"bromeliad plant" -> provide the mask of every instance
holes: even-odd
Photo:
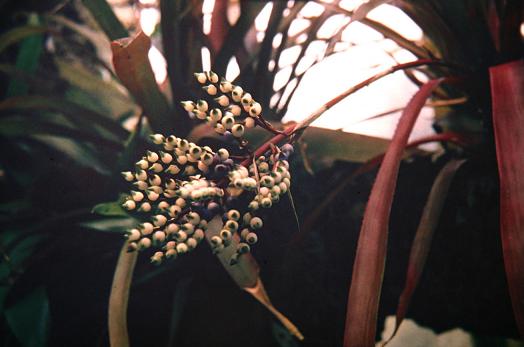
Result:
[[[229,260],[231,265],[235,265],[241,255],[250,252],[250,246],[258,241],[257,231],[263,227],[262,210],[269,208],[288,192],[291,182],[287,158],[293,151],[293,146],[288,143],[278,147],[274,145],[265,152],[250,152],[247,140],[243,137],[245,128],[252,128],[259,125],[270,131],[274,130],[268,122],[263,119],[261,105],[241,88],[224,79],[219,84],[219,76],[211,71],[194,74],[197,80],[213,100],[183,101],[182,105],[191,117],[206,121],[218,133],[239,145],[233,156],[224,147],[215,151],[208,146],[200,146],[185,139],[170,135],[155,134],[150,136],[152,143],[156,145],[156,149],[148,152],[137,162],[134,170],[122,172],[124,179],[135,186],[123,204],[125,209],[136,214],[141,219],[151,216],[151,220],[141,224],[127,233],[129,251],[144,250],[152,246],[159,250],[152,255],[151,261],[159,264],[165,259],[174,258],[194,249],[205,237],[209,221],[217,215],[223,215],[224,225],[219,234],[208,238],[215,254],[232,245],[232,237],[239,237],[241,241]]]

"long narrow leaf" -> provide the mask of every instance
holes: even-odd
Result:
[[[82,0],[83,5],[90,11],[93,17],[101,28],[105,33],[110,40],[114,40],[126,37],[129,35],[127,31],[122,24],[118,19],[109,5],[106,0]]]
[[[168,130],[172,131],[173,125],[172,113],[165,97],[161,92],[156,82],[148,57],[148,53],[151,46],[151,39],[141,31],[135,37],[118,40],[112,42],[111,47],[113,54],[113,64],[117,75],[136,100],[138,104],[142,107],[151,125],[154,130],[166,133]]]
[[[250,294],[275,316],[289,332],[300,340],[304,339],[303,335],[293,323],[273,306],[261,280],[259,276],[259,268],[255,259],[249,254],[244,254],[238,258],[238,262],[232,266],[230,262],[231,257],[236,251],[240,239],[236,233],[231,244],[218,253],[217,257],[225,269],[239,287]],[[223,224],[221,218],[217,216],[209,222],[208,230],[206,233],[206,239],[210,242],[211,238],[219,234]]]
[[[434,232],[436,228],[451,184],[456,172],[466,160],[452,160],[445,165],[435,180],[427,200],[412,246],[409,259],[405,285],[403,290],[400,296],[396,314],[396,322],[394,331],[388,342],[395,336],[406,314],[412,296],[417,286],[425,264],[430,248]]]
[[[344,347],[366,347],[374,345],[379,301],[385,264],[387,244],[389,217],[399,169],[401,158],[409,136],[417,118],[428,97],[442,80],[431,80],[424,85],[409,102],[400,119],[393,138],[378,173],[369,198],[361,228],[353,270],[347,309],[344,339]]]
[[[26,26],[17,27],[10,30],[6,32],[0,36],[0,53],[4,51],[8,47],[13,44],[18,42],[26,38],[37,34],[41,34],[47,31],[49,29],[45,26],[31,25],[24,25]]]
[[[524,187],[524,138],[521,133],[524,128],[524,61],[520,60],[490,68],[490,72],[493,120],[496,149],[500,182],[500,229],[506,274],[515,318],[520,334],[524,338]]]

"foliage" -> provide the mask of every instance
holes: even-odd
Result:
[[[130,340],[138,345],[312,345],[371,345],[377,338],[375,330],[385,315],[393,312],[403,284],[411,241],[434,177],[450,161],[468,159],[458,170],[447,199],[434,204],[442,208],[440,223],[422,218],[420,224],[435,228],[431,253],[425,244],[426,269],[439,269],[434,250],[462,256],[475,265],[453,276],[416,268],[420,290],[415,292],[410,309],[399,305],[400,319],[407,312],[438,330],[458,324],[481,335],[517,336],[517,324],[522,332],[522,275],[516,266],[524,253],[520,240],[512,249],[512,229],[504,222],[523,213],[520,204],[507,204],[519,183],[517,170],[504,165],[511,161],[521,168],[522,160],[512,143],[521,124],[520,95],[511,95],[501,82],[504,68],[491,68],[493,105],[490,100],[488,68],[522,58],[522,39],[519,32],[523,10],[521,1],[387,1],[401,9],[424,30],[424,41],[413,43],[386,26],[367,17],[370,10],[386,1],[371,1],[351,13],[337,1],[322,4],[324,12],[307,20],[310,26],[291,38],[287,34],[307,2],[274,2],[263,41],[257,42],[254,21],[266,3],[259,1],[239,1],[239,19],[232,25],[225,14],[228,1],[216,0],[210,34],[202,31],[202,2],[191,0],[159,0],[162,20],[150,39],[135,28],[122,24],[106,1],[21,1],[1,1],[0,73],[3,83],[0,111],[1,177],[0,289],[1,327],[4,345],[24,346],[104,344],[111,279],[125,232],[137,224],[136,218],[120,208],[121,194],[128,190],[119,173],[128,168],[146,151],[149,134],[166,131],[205,145],[224,144],[209,128],[189,119],[179,102],[198,97],[200,90],[195,87],[193,72],[201,70],[199,53],[204,45],[210,50],[213,69],[223,76],[231,58],[235,56],[241,72],[234,82],[253,92],[276,132],[284,128],[280,121],[308,69],[299,67],[309,46],[322,41],[327,51],[309,66],[338,53],[337,44],[349,22],[328,39],[318,36],[320,28],[333,15],[351,16],[417,56],[417,61],[371,77],[325,105],[301,124],[288,126],[285,133],[275,136],[254,130],[248,139],[256,150],[292,137],[299,154],[290,164],[294,174],[293,195],[282,199],[280,209],[273,211],[254,257],[260,263],[261,277],[273,302],[295,322],[305,336],[304,343],[293,339],[249,296],[241,294],[207,247],[156,269],[139,257],[131,287],[128,312]],[[391,145],[381,139],[310,127],[310,122],[349,94],[398,69],[422,89],[404,111],[415,119],[428,96],[446,104],[438,108],[434,126],[438,135],[415,143],[439,140],[446,152],[432,163],[422,150],[407,152],[413,164],[402,163],[410,124],[403,119]],[[484,294],[466,310],[451,308],[438,320],[419,305],[434,296],[427,286],[437,283],[443,294],[459,282],[459,293],[467,298],[467,279],[476,278],[474,290]],[[301,48],[286,85],[272,93],[282,51],[294,46]],[[158,86],[146,57],[151,42],[166,56],[168,81]],[[375,303],[359,324],[352,325],[354,304],[368,295]],[[496,158],[499,164],[502,198],[500,238],[496,232],[498,219]],[[369,228],[380,220],[380,240],[381,250],[368,238]],[[512,316],[502,261],[501,239],[515,317]],[[420,72],[433,81],[448,78],[441,86],[423,84]],[[362,226],[361,240],[356,240],[369,190],[371,195]],[[350,292],[346,339],[343,330],[348,288]],[[375,184],[373,168],[383,162]],[[445,102],[455,99],[468,100],[459,104]],[[268,295],[261,302],[272,308]],[[489,317],[473,317],[477,311]],[[362,272],[374,280],[361,279]]]

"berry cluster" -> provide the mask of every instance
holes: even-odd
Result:
[[[157,264],[166,259],[173,258],[192,250],[205,238],[208,223],[214,216],[222,214],[224,223],[219,234],[209,238],[210,245],[216,253],[231,245],[233,238],[239,240],[230,263],[235,264],[240,256],[250,251],[250,247],[258,241],[257,231],[263,227],[262,210],[271,207],[291,186],[288,159],[294,148],[288,143],[279,148],[273,145],[264,155],[254,158],[248,155],[241,157],[232,157],[224,147],[215,152],[208,146],[200,146],[187,140],[171,135],[166,137],[160,134],[149,136],[156,149],[148,151],[135,165],[135,170],[121,173],[126,180],[135,186],[123,203],[123,207],[131,213],[136,213],[139,218],[147,220],[127,232],[129,251],[142,250],[153,247],[157,248],[150,260]],[[254,117],[260,115],[260,105],[252,100],[251,96],[240,88],[224,80],[217,86],[218,76],[212,72],[195,74],[201,84],[210,83],[203,88],[209,95],[216,95],[219,89],[223,94],[215,100],[222,106],[228,106],[222,118],[222,110],[215,108],[208,113],[207,101],[184,102],[184,108],[200,119],[206,119],[213,124],[217,132],[224,133],[230,130],[235,137],[242,137],[244,126],[255,125]],[[241,121],[241,110],[237,110],[239,101],[246,113]]]
[[[250,93],[245,93],[242,87],[234,85],[230,82],[224,79],[219,82],[219,76],[210,70],[209,72],[195,73],[195,77],[207,94],[212,97],[215,108],[211,108],[208,101],[201,99],[195,102],[191,101],[183,101],[182,105],[192,118],[196,118],[205,121],[214,128],[217,133],[222,134],[229,132],[236,138],[242,138],[246,129],[253,128],[257,123],[261,113],[262,109],[260,104],[254,100]]]

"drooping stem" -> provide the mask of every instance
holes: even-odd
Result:
[[[110,294],[108,312],[108,322],[110,347],[129,347],[129,340],[127,326],[127,311],[130,286],[137,258],[138,252],[127,252],[128,246],[127,240],[123,246],[120,253],[114,275]]]

